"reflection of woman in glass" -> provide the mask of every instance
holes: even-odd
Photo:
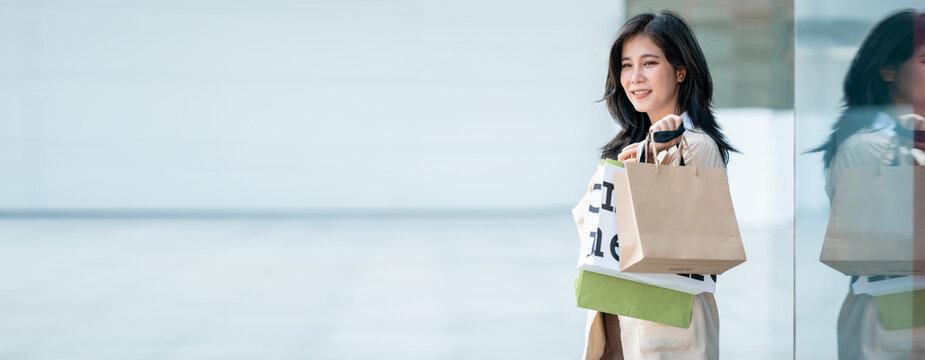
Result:
[[[833,127],[833,131],[824,144],[813,151],[822,151],[826,170],[826,191],[831,201],[834,196],[837,176],[841,169],[853,167],[906,166],[925,164],[925,155],[922,151],[922,143],[915,143],[903,134],[910,134],[912,129],[925,130],[925,87],[925,17],[911,10],[896,13],[886,18],[876,25],[864,41],[851,64],[844,83],[845,109]],[[925,327],[909,329],[885,330],[881,324],[875,297],[864,294],[854,294],[850,289],[840,312],[838,323],[839,359],[925,359]]]
[[[611,50],[605,90],[606,104],[612,116],[623,130],[602,149],[602,158],[615,158],[624,162],[638,161],[639,145],[650,131],[676,130],[683,125],[690,150],[683,154],[684,159],[693,158],[697,166],[712,167],[725,167],[729,151],[735,151],[724,138],[711,110],[712,94],[712,79],[700,47],[688,25],[676,13],[664,11],[657,14],[645,13],[632,17],[621,28]],[[645,358],[674,359],[718,359],[718,313],[713,294],[703,293],[694,297],[690,328],[681,328],[623,316],[591,312],[589,318],[585,359],[641,359]],[[665,143],[656,143],[657,151],[665,150],[656,161],[668,164],[677,157],[680,137]]]

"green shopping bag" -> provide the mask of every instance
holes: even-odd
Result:
[[[605,313],[621,315],[686,328],[690,326],[693,299],[693,295],[686,293],[614,277],[587,271],[581,270],[575,282],[576,299],[578,307],[600,311]]]

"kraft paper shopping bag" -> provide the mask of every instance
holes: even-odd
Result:
[[[620,224],[621,272],[720,274],[744,262],[746,258],[732,202],[725,170],[721,168],[704,168],[696,166],[696,158],[685,159],[687,166],[640,163],[625,163],[625,171],[614,174],[614,190],[627,199],[615,205],[616,220]],[[679,154],[684,154],[687,146],[686,140],[682,137]],[[679,164],[682,156],[677,156]]]

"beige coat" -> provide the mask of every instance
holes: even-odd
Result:
[[[856,359],[876,360],[885,359],[925,359],[925,326],[908,329],[885,330],[880,323],[875,297],[865,294],[855,295],[849,289],[840,312],[837,325],[839,360]],[[834,196],[838,173],[842,168],[899,165],[908,166],[925,163],[925,155],[919,150],[898,144],[896,139],[871,128],[866,128],[850,136],[843,141],[836,152],[826,173],[826,192],[831,200]]]
[[[617,316],[589,310],[585,331],[586,339],[583,359],[592,360],[631,359],[719,359],[719,323],[717,306],[712,293],[702,293],[694,297],[690,328],[681,328],[624,316]],[[695,128],[684,134],[691,149],[685,152],[684,157],[685,163],[690,166],[715,167],[725,167],[716,143],[707,135]],[[659,162],[665,164],[673,164],[678,154],[678,149],[674,147],[659,154]],[[581,223],[588,206],[580,203],[573,211],[576,222]],[[586,194],[581,203],[590,198],[590,194]]]

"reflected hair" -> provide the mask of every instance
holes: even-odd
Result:
[[[910,9],[891,14],[875,25],[862,43],[850,65],[843,84],[843,110],[832,127],[831,132],[823,144],[808,152],[823,152],[824,167],[828,168],[839,146],[844,140],[866,127],[870,126],[878,113],[893,102],[889,89],[889,83],[883,80],[880,74],[881,69],[897,69],[912,57],[914,48],[920,46],[925,38],[925,15]]]
[[[667,61],[673,68],[686,70],[685,81],[680,83],[678,102],[675,109],[679,113],[686,111],[695,126],[708,135],[716,142],[724,163],[728,163],[729,152],[737,152],[726,139],[716,121],[712,108],[713,85],[711,75],[701,48],[688,24],[675,11],[663,10],[657,13],[647,12],[636,15],[626,21],[619,31],[610,51],[608,70],[605,86],[604,100],[611,116],[621,128],[620,132],[602,148],[602,158],[616,158],[623,148],[630,144],[644,140],[652,121],[647,114],[636,111],[626,94],[620,81],[623,45],[630,38],[638,34],[645,34],[664,52]]]

